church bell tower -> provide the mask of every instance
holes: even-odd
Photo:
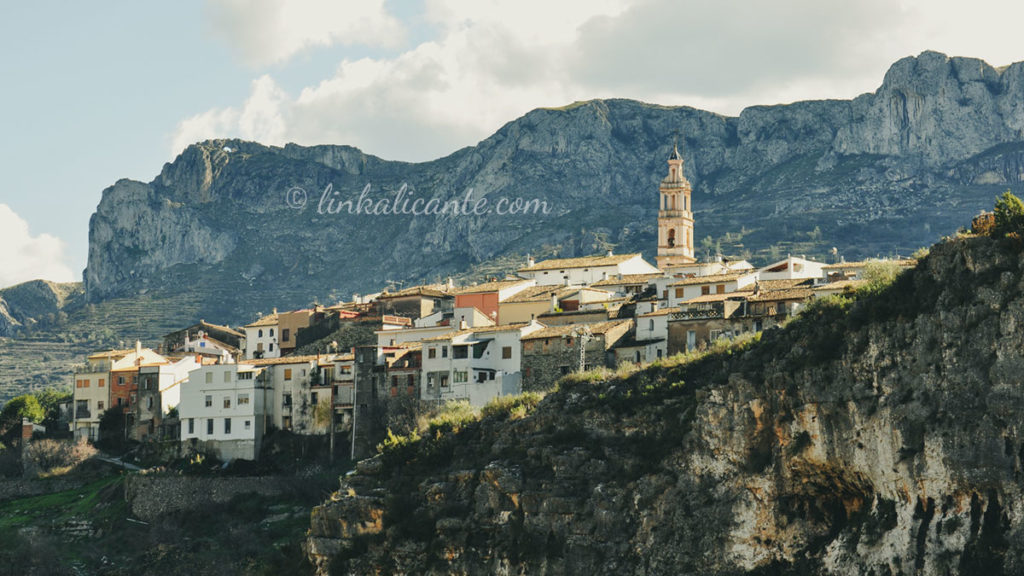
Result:
[[[675,266],[695,262],[693,243],[693,217],[691,209],[691,185],[683,174],[683,160],[676,144],[668,160],[668,175],[662,180],[659,188],[660,196],[660,207],[658,217],[658,243],[657,266],[665,272]]]

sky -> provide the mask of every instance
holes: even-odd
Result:
[[[104,189],[123,177],[149,182],[189,144],[211,138],[236,137],[272,144],[347,144],[389,160],[431,160],[476,143],[529,110],[596,98],[631,98],[662,105],[686,105],[734,116],[746,106],[825,98],[850,98],[877,89],[892,62],[928,50],[983,59],[997,67],[1024,60],[1018,27],[1024,19],[1024,3],[992,0],[860,0],[851,3],[814,0],[408,0],[183,0],[165,3],[104,0],[89,3],[40,0],[0,4],[0,131],[0,288],[38,277],[56,281],[80,280],[86,263],[89,222]]]

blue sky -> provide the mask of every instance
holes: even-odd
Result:
[[[854,3],[826,3],[819,0],[724,0],[712,3],[695,0],[521,0],[514,2],[479,0],[362,1],[306,0],[188,0],[172,3],[101,1],[89,3],[44,0],[0,6],[0,58],[4,79],[0,102],[4,138],[0,142],[0,287],[38,277],[59,280],[80,279],[86,260],[88,221],[104,189],[122,177],[149,181],[188,143],[212,137],[240,137],[275,144],[349,144],[385,158],[417,161],[435,158],[476,142],[530,109],[598,97],[628,97],[668,105],[688,105],[734,115],[745,106],[827,97],[849,98],[876,88],[893,60],[929,49],[984,59],[997,66],[1024,59],[1016,25],[1024,19],[1024,7],[990,0],[968,4],[942,0],[864,0]]]

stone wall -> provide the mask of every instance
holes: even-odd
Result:
[[[125,497],[133,516],[145,521],[153,521],[162,515],[175,512],[200,511],[212,504],[224,504],[238,496],[248,494],[264,496],[274,496],[291,491],[298,480],[290,478],[264,477],[213,478],[205,477],[190,477],[174,475],[153,475],[139,474],[125,477]]]
[[[19,479],[13,480],[0,480],[0,502],[15,499],[52,493],[75,489],[85,484],[86,480],[63,478],[52,478],[54,479],[36,480]]]

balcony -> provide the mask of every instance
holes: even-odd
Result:
[[[75,420],[88,419],[92,418],[90,409],[79,409],[75,411]]]
[[[706,309],[696,309],[688,310],[672,313],[670,319],[672,321],[703,320],[714,319],[720,319],[725,317],[723,308],[718,307]]]

